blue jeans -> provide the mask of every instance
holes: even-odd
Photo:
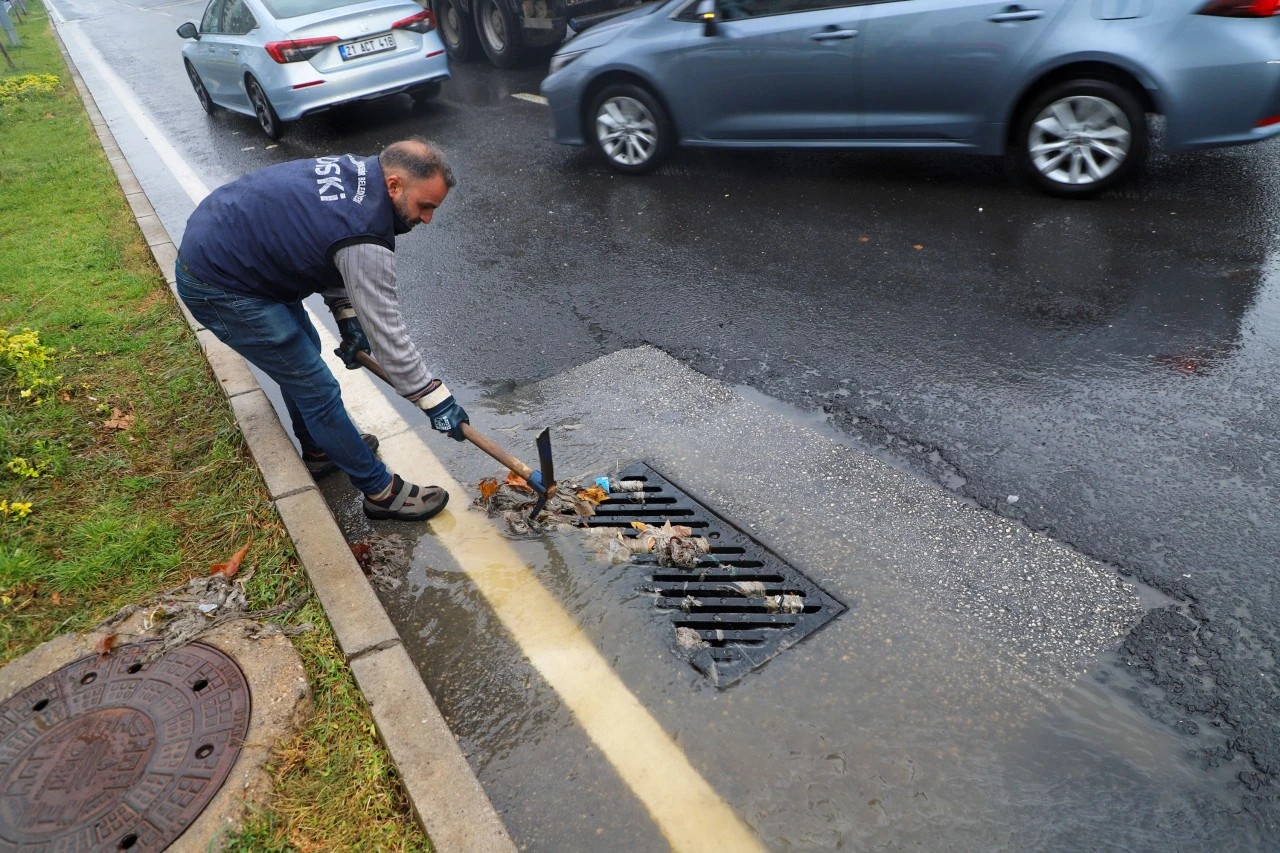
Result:
[[[366,494],[375,494],[390,486],[392,475],[365,443],[342,403],[338,382],[321,357],[320,338],[302,303],[283,303],[228,291],[196,279],[179,259],[176,266],[177,292],[193,316],[220,340],[268,375],[279,386],[296,436],[304,453],[324,452],[348,476],[355,487]]]

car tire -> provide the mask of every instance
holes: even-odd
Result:
[[[218,111],[219,106],[213,102],[197,71],[189,61],[184,60],[184,65],[188,76],[202,108],[207,114],[212,115]]]
[[[450,59],[459,62],[466,62],[476,57],[478,38],[475,21],[470,14],[463,10],[458,0],[432,0],[431,5],[437,24],[438,33]]]
[[[1138,98],[1128,89],[1107,80],[1079,79],[1052,86],[1032,99],[1019,117],[1014,139],[1015,154],[1022,169],[1046,192],[1062,197],[1083,198],[1099,194],[1130,179],[1139,171],[1148,154],[1149,136],[1145,112]]]
[[[246,80],[246,90],[260,128],[267,137],[274,141],[279,140],[283,133],[283,125],[276,112],[258,82],[250,75]]]
[[[421,104],[432,100],[438,97],[442,90],[442,83],[439,81],[433,81],[422,86],[413,89],[408,92],[416,104]]]
[[[593,99],[587,118],[587,136],[595,152],[614,170],[628,174],[646,174],[656,168],[668,155],[674,143],[674,130],[665,110],[655,96],[646,89],[632,84],[615,84],[605,88]]]
[[[473,9],[479,43],[493,65],[503,69],[511,68],[519,62],[523,55],[522,35],[519,23],[503,0],[474,0]]]

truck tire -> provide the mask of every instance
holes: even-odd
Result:
[[[478,38],[474,18],[460,6],[459,0],[432,0],[431,7],[436,19],[441,39],[451,60],[459,62],[465,62],[476,57]]]
[[[521,24],[504,0],[476,0],[473,9],[475,16],[475,24],[481,46],[491,62],[499,68],[510,68],[517,64],[523,55]]]

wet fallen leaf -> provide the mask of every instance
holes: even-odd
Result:
[[[486,501],[493,497],[500,489],[500,485],[496,479],[486,478],[479,483],[479,488],[481,499]]]
[[[587,501],[595,505],[602,503],[609,498],[609,494],[604,489],[597,485],[587,489],[577,492],[577,497],[582,500]]]
[[[350,544],[350,548],[355,558],[363,571],[368,574],[370,570],[370,565],[372,558],[372,548],[368,543],[362,542]]]
[[[135,420],[135,416],[131,414],[125,414],[117,407],[113,409],[112,417],[103,423],[103,427],[108,429],[127,430],[133,427]]]
[[[633,528],[641,532],[644,532],[648,530],[648,525],[642,522],[633,521],[629,523]]]
[[[921,250],[924,248],[922,244],[915,244],[913,248],[916,250]]]
[[[209,575],[220,574],[229,579],[235,576],[239,570],[242,560],[246,555],[252,543],[252,537],[250,537],[247,543],[233,555],[229,561],[225,563],[213,564]]]
[[[505,484],[518,488],[526,489],[530,491],[534,491],[528,485],[524,478],[521,477],[513,472],[509,471],[506,477]]]
[[[871,238],[868,236],[860,236],[857,241],[864,243],[869,242]]]
[[[95,651],[100,659],[107,657],[112,649],[118,644],[118,635],[114,634],[107,634],[98,639],[95,645]]]

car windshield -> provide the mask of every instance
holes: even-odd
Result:
[[[263,4],[275,19],[290,18],[329,10],[345,6],[355,5],[349,0],[262,0]]]

